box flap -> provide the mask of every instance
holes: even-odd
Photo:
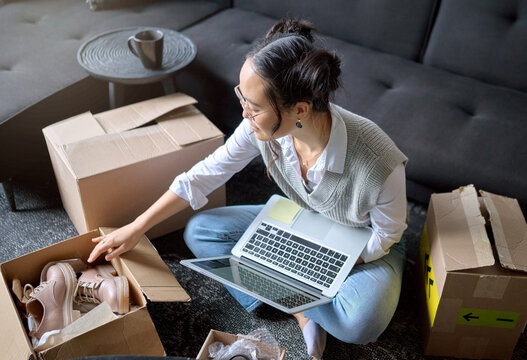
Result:
[[[118,270],[121,265],[124,271],[135,280],[148,299],[154,302],[185,302],[190,301],[190,298],[174,276],[166,264],[161,258],[156,250],[145,235],[135,248],[119,257],[120,263],[114,265]],[[100,228],[101,233],[106,234],[116,229],[110,228]],[[114,258],[112,265],[116,262]]]
[[[446,270],[451,271],[475,268],[493,265],[495,261],[489,239],[485,227],[485,221],[480,211],[476,190],[472,184],[455,190],[450,193],[432,195],[432,198],[438,233]]]
[[[138,359],[158,359],[159,356],[166,356],[164,349],[151,318],[146,308],[142,308],[130,312],[116,319],[105,324],[78,335],[65,342],[58,344],[39,353],[39,360],[55,360],[96,358],[109,359],[131,358]],[[99,356],[105,354],[120,354],[117,356]],[[133,357],[125,356],[126,355],[134,355]]]
[[[139,127],[148,123],[171,111],[197,102],[195,99],[182,93],[176,93],[125,106],[97,114],[94,116],[107,133],[118,133]]]
[[[516,199],[498,195],[483,191],[480,191],[489,214],[496,248],[499,256],[499,261],[503,267],[514,270],[527,271],[527,224],[518,202]]]
[[[43,129],[44,134],[56,145],[60,145],[72,143],[82,140],[106,134],[104,130],[90,112],[86,112],[51,125]]]
[[[197,360],[206,360],[210,358],[209,353],[209,346],[213,343],[217,341],[222,343],[225,345],[229,345],[233,343],[239,339],[235,335],[215,330],[211,329],[197,356],[196,357]]]
[[[26,334],[25,330],[20,321],[17,308],[12,299],[10,289],[10,285],[6,284],[5,278],[3,275],[0,281],[0,304],[2,325],[0,328],[0,349],[2,349],[2,359],[14,360],[35,358],[32,347]]]
[[[170,113],[157,120],[158,123],[177,145],[183,146],[204,140],[220,136],[224,134],[198,110],[194,106],[190,105],[177,110]]]
[[[169,153],[178,149],[179,147],[165,132],[159,125],[152,126],[135,129],[122,133],[118,133],[95,137],[87,139],[74,143],[63,145],[65,154],[76,177],[80,179],[107,171],[122,167],[148,159]]]

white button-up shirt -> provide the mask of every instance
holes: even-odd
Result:
[[[253,159],[260,154],[259,149],[251,142],[250,138],[252,131],[248,120],[244,119],[227,141],[210,155],[195,165],[187,172],[178,175],[170,186],[170,190],[190,203],[191,207],[196,210],[204,206],[208,201],[206,196],[229,180],[234,174],[241,170]],[[362,253],[361,258],[366,262],[376,260],[389,252],[389,248],[400,239],[407,226],[406,221],[407,212],[405,170],[404,165],[400,164],[394,169],[385,182],[380,192],[376,205],[370,212],[370,218],[373,234]],[[338,173],[343,173],[347,142],[347,135],[344,121],[336,114],[332,113],[332,123],[329,141],[326,147],[315,163],[306,173],[307,182],[303,183],[308,191],[313,191],[320,182],[326,170]],[[300,164],[291,136],[285,136],[277,140],[281,147],[282,153],[301,175]]]

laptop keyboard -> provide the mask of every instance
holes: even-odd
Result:
[[[241,251],[281,268],[283,272],[292,274],[303,278],[314,284],[329,288],[347,259],[347,256],[338,252],[316,244],[268,224],[263,221],[258,227],[255,233]]]
[[[289,288],[278,283],[265,278],[263,276],[255,274],[254,270],[248,269],[243,266],[239,266],[238,271],[240,278],[241,284],[249,290],[266,297],[269,298],[283,306],[290,309],[312,302],[314,298],[309,297],[294,291]]]

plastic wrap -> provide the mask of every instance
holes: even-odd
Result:
[[[238,356],[240,360],[244,359],[251,360],[280,360],[280,348],[274,336],[265,328],[259,328],[240,339],[229,345],[225,345],[220,342],[215,342],[210,345],[208,350],[211,358],[215,360],[239,360],[235,357]]]

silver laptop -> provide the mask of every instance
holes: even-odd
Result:
[[[239,240],[229,255],[209,258],[182,260],[182,264],[209,277],[252,296],[287,313],[296,313],[331,301],[348,275],[372,235],[372,231],[370,227],[354,228],[337,223],[315,212],[304,209],[292,201],[279,195],[273,195]]]

